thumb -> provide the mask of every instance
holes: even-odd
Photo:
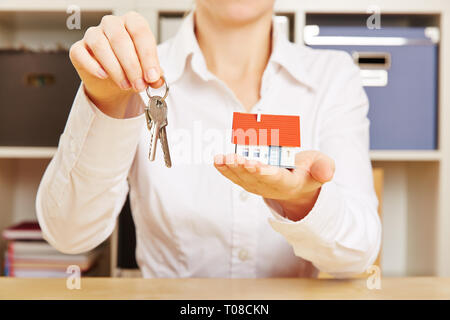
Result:
[[[311,176],[317,181],[323,184],[329,181],[333,178],[335,170],[335,164],[333,160],[327,156],[323,154],[319,154],[321,155],[315,160],[311,166],[310,171]]]

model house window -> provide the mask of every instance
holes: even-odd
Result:
[[[270,159],[269,161],[271,165],[279,165],[280,159],[279,161],[280,147],[276,146],[271,146],[270,149]]]

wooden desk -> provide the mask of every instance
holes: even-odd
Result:
[[[225,300],[240,299],[450,299],[450,278],[430,278],[418,277],[416,278],[382,278],[382,290],[371,290],[367,289],[365,280],[295,279],[155,279],[86,278],[81,278],[81,290],[66,290],[66,279],[34,279],[0,278],[0,299],[221,299]]]

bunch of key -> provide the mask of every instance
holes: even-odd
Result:
[[[168,123],[167,120],[167,105],[165,101],[168,94],[169,88],[164,78],[162,77],[167,88],[163,97],[155,95],[154,96],[150,95],[148,87],[146,92],[149,97],[149,101],[144,111],[146,118],[147,126],[150,132],[150,142],[149,157],[150,161],[154,161],[155,159],[157,144],[158,140],[160,140],[163,152],[165,164],[169,169],[171,166],[171,160],[167,137],[166,127]]]

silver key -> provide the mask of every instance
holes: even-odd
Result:
[[[150,100],[147,112],[147,114],[152,122],[149,124],[151,131],[151,141],[149,155],[150,160],[154,161],[156,153],[157,143],[159,139],[160,135],[160,130],[167,125],[167,106],[164,100],[162,100],[162,97],[157,96],[153,96]]]
[[[152,96],[149,91],[150,87],[147,88],[146,92],[149,98],[149,102],[147,107],[145,109],[145,113],[147,126],[150,131],[150,143],[149,158],[152,162],[155,158],[156,151],[157,145],[157,141],[160,140],[163,151],[165,163],[167,167],[171,168],[171,160],[168,142],[166,129],[167,123],[167,106],[165,100],[167,98],[169,89],[168,85],[163,76],[162,76],[166,89],[163,97],[157,96]]]
[[[149,106],[145,108],[144,112],[146,119],[146,123],[149,131],[151,132],[152,126],[152,121],[150,117],[149,110]],[[149,100],[149,104],[150,106],[150,102]]]
[[[160,130],[160,135],[159,139],[161,143],[162,148],[166,167],[170,168],[171,166],[171,160],[169,147],[167,137],[166,126],[163,126]]]

